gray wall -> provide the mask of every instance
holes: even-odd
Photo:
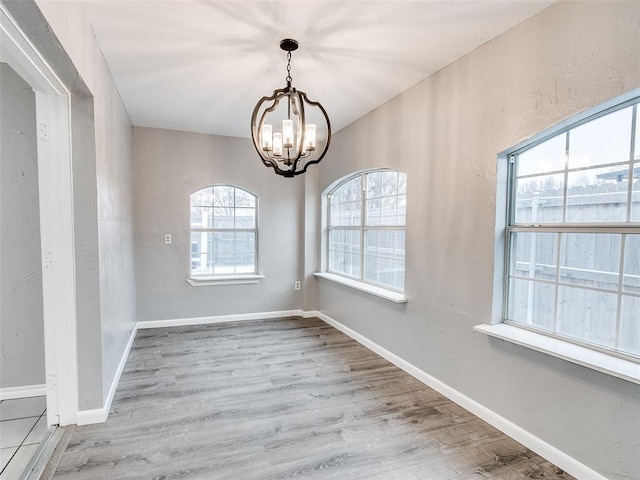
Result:
[[[133,205],[131,171],[132,126],[80,2],[35,2],[31,0],[1,0],[33,43],[71,92],[71,106],[74,203],[74,235],[76,251],[76,303],[78,321],[79,403],[81,411],[102,408],[135,325],[136,315],[136,301],[133,250]]]
[[[134,130],[134,176],[136,268],[138,319],[143,321],[301,309],[302,294],[293,290],[294,281],[301,279],[302,272],[300,264],[302,227],[300,219],[303,210],[299,202],[302,192],[301,178],[291,179],[277,176],[262,164],[250,140],[138,127]],[[186,282],[189,272],[190,250],[189,227],[189,199],[192,192],[219,182],[238,185],[255,193],[259,199],[259,273],[267,277],[257,284],[202,286],[194,287]],[[164,234],[172,234],[172,245],[164,245]]]
[[[101,389],[96,385],[81,384],[80,409],[102,408],[135,324],[136,314],[136,291],[133,252],[133,204],[131,170],[132,127],[126,111],[92,31],[80,2],[37,2],[37,4],[92,95],[93,103],[92,110],[86,105],[76,105],[75,112],[86,109],[87,118],[93,118],[95,166],[86,167],[83,173],[86,177],[74,177],[74,187],[79,181],[89,184],[83,190],[91,209],[94,198],[97,203],[97,213],[85,212],[85,218],[90,219],[94,214],[97,221],[97,253],[93,241],[90,237],[91,248],[85,252],[75,250],[92,267],[86,269],[89,275],[95,275],[95,262],[98,261],[100,315],[98,324],[91,322],[84,331],[79,325],[78,338],[82,381],[91,382],[91,376],[101,379]],[[101,359],[96,361],[96,350],[89,351],[100,337]],[[89,364],[83,365],[85,355]],[[74,175],[81,173],[74,167]],[[99,324],[99,335],[95,330]],[[95,167],[95,178],[92,171]]]
[[[496,214],[497,154],[579,112],[640,86],[640,2],[560,2],[478,49],[390,101],[337,134],[327,158],[320,165],[322,189],[344,175],[363,168],[388,167],[408,173],[408,206],[406,291],[409,302],[399,306],[319,279],[319,309],[323,312],[611,479],[640,478],[640,386],[473,332],[474,325],[491,321]]]
[[[0,165],[0,388],[45,384],[44,342],[39,211],[35,94],[29,85],[5,63],[0,63],[0,144],[1,148]]]

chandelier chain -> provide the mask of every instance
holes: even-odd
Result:
[[[291,51],[288,51],[287,56],[287,76],[285,80],[286,80],[288,85],[290,85],[292,81],[291,72],[291,60],[292,54],[291,56]]]

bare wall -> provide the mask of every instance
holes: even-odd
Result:
[[[132,126],[80,2],[62,2],[36,1],[37,5],[91,93],[93,104],[84,101],[72,102],[72,113],[79,117],[73,133],[77,136],[90,134],[94,143],[83,144],[82,148],[94,148],[93,152],[86,152],[91,156],[95,155],[95,164],[78,168],[74,165],[74,190],[81,181],[84,188],[80,190],[91,206],[95,202],[96,213],[80,208],[84,221],[97,222],[97,231],[93,223],[80,225],[86,233],[94,227],[93,237],[76,243],[76,261],[86,262],[82,275],[95,276],[97,266],[99,298],[99,317],[92,316],[93,324],[78,327],[79,362],[83,367],[80,372],[80,408],[84,410],[101,408],[108,393],[134,327],[136,318],[136,303],[133,249],[133,203],[131,169]],[[96,339],[99,339],[101,357],[97,362],[91,355],[96,352]],[[98,304],[93,287],[89,292],[92,304]],[[89,383],[91,378],[101,380],[97,387]],[[83,126],[80,121],[83,116],[89,121]],[[74,208],[79,208],[74,197]]]
[[[575,114],[640,86],[640,2],[560,2],[507,32],[390,101],[335,135],[330,153],[320,166],[321,190],[343,175],[365,168],[388,167],[408,173],[408,181],[406,305],[398,305],[324,281],[318,280],[318,309],[612,480],[640,479],[640,386],[473,332],[473,326],[491,320],[494,254],[497,154]]]
[[[300,255],[303,250],[301,243],[302,185],[300,178],[285,178],[276,175],[262,164],[250,140],[148,128],[134,127],[134,176],[136,268],[138,317],[140,321],[199,317],[299,309],[302,302],[302,293],[293,289],[294,281],[301,279]],[[257,284],[201,286],[195,287],[187,283],[190,262],[189,207],[190,194],[212,184],[235,184],[251,191],[259,197],[259,273],[266,277]],[[164,245],[164,234],[172,234],[172,245]]]
[[[0,182],[0,389],[45,384],[44,334],[38,179],[38,160],[37,156],[35,94],[29,85],[6,63],[0,63],[0,145],[1,149]]]

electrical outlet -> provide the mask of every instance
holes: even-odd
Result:
[[[301,290],[301,282],[299,281],[295,281],[294,286],[294,290],[298,291]]]
[[[165,234],[164,239],[164,243],[168,245],[172,243],[172,239],[170,234]]]

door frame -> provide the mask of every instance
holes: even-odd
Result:
[[[9,65],[35,90],[41,247],[47,416],[47,425],[67,425],[77,423],[78,407],[78,368],[75,261],[70,114],[70,93],[19,27],[4,6],[0,2],[0,40],[1,60]]]

